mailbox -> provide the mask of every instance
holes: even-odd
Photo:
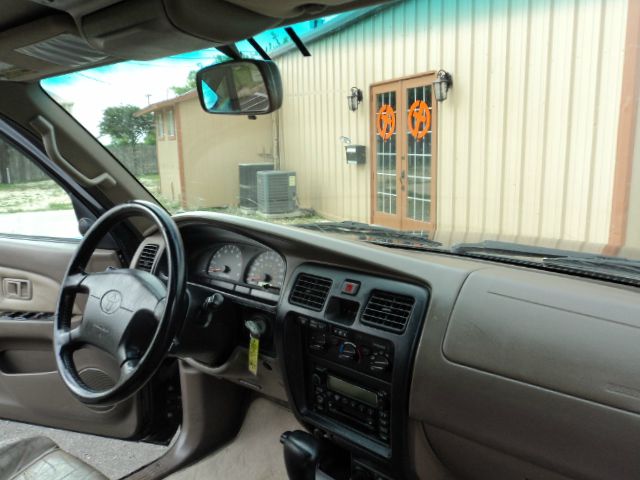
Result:
[[[364,164],[366,160],[366,149],[364,145],[347,145],[345,147],[347,164],[352,165]]]

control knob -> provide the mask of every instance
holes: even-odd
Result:
[[[382,355],[372,355],[369,359],[369,369],[373,372],[384,372],[388,370],[390,365],[389,359]]]
[[[339,356],[338,354],[339,359],[347,361],[358,361],[358,352],[357,348],[355,344],[351,342],[343,342],[339,347]]]

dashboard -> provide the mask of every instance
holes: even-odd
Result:
[[[194,368],[288,404],[303,426],[349,451],[355,468],[374,472],[366,479],[450,478],[623,479],[640,477],[640,461],[635,448],[640,439],[640,379],[634,368],[640,361],[640,292],[632,287],[451,255],[387,248],[297,229],[213,213],[176,215],[187,253],[189,290],[191,299],[190,330],[181,341],[180,357]],[[132,266],[162,274],[162,238],[151,231],[134,257]],[[246,369],[250,330],[261,325],[259,370],[254,374]],[[213,295],[222,295],[225,303],[211,323],[201,306]]]

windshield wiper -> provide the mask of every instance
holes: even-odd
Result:
[[[534,246],[508,242],[487,240],[479,243],[461,243],[453,245],[450,250],[453,254],[463,254],[484,253],[500,255],[551,258],[561,257],[590,258],[599,257],[596,254],[584,253],[546,247]]]
[[[569,257],[543,258],[543,264],[563,267],[576,268],[608,274],[615,274],[629,276],[636,278],[640,277],[640,261],[623,258],[603,256],[585,257],[568,256]]]
[[[349,221],[342,222],[323,222],[294,224],[293,226],[301,228],[316,230],[326,233],[340,233],[356,235],[362,240],[378,244],[383,244],[403,245],[398,242],[411,246],[418,246],[439,247],[442,243],[429,239],[424,233],[400,231],[384,227],[369,225],[365,223]]]
[[[640,261],[617,257],[545,247],[525,245],[515,243],[498,241],[485,241],[478,243],[465,243],[457,244],[451,247],[451,253],[466,255],[491,255],[513,257],[525,257],[539,259],[542,265],[552,267],[577,270],[604,275],[610,275],[630,277],[637,279],[640,275]]]

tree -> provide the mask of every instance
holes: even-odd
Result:
[[[187,80],[186,84],[182,86],[174,86],[170,89],[173,90],[174,94],[178,95],[182,95],[191,91],[196,88],[196,70],[193,70],[188,73]]]
[[[137,116],[133,115],[139,110],[139,106],[131,105],[107,107],[103,113],[103,117],[99,125],[100,136],[109,136],[111,140],[111,145],[128,145],[134,147],[142,141],[150,137],[155,132],[153,118],[151,114]]]
[[[187,76],[187,80],[185,84],[181,86],[174,86],[170,88],[177,96],[185,94],[191,91],[196,89],[196,78],[197,70],[191,70]],[[231,60],[229,56],[222,54],[216,54],[211,57],[211,65]],[[202,68],[202,63],[197,63],[198,70]]]

